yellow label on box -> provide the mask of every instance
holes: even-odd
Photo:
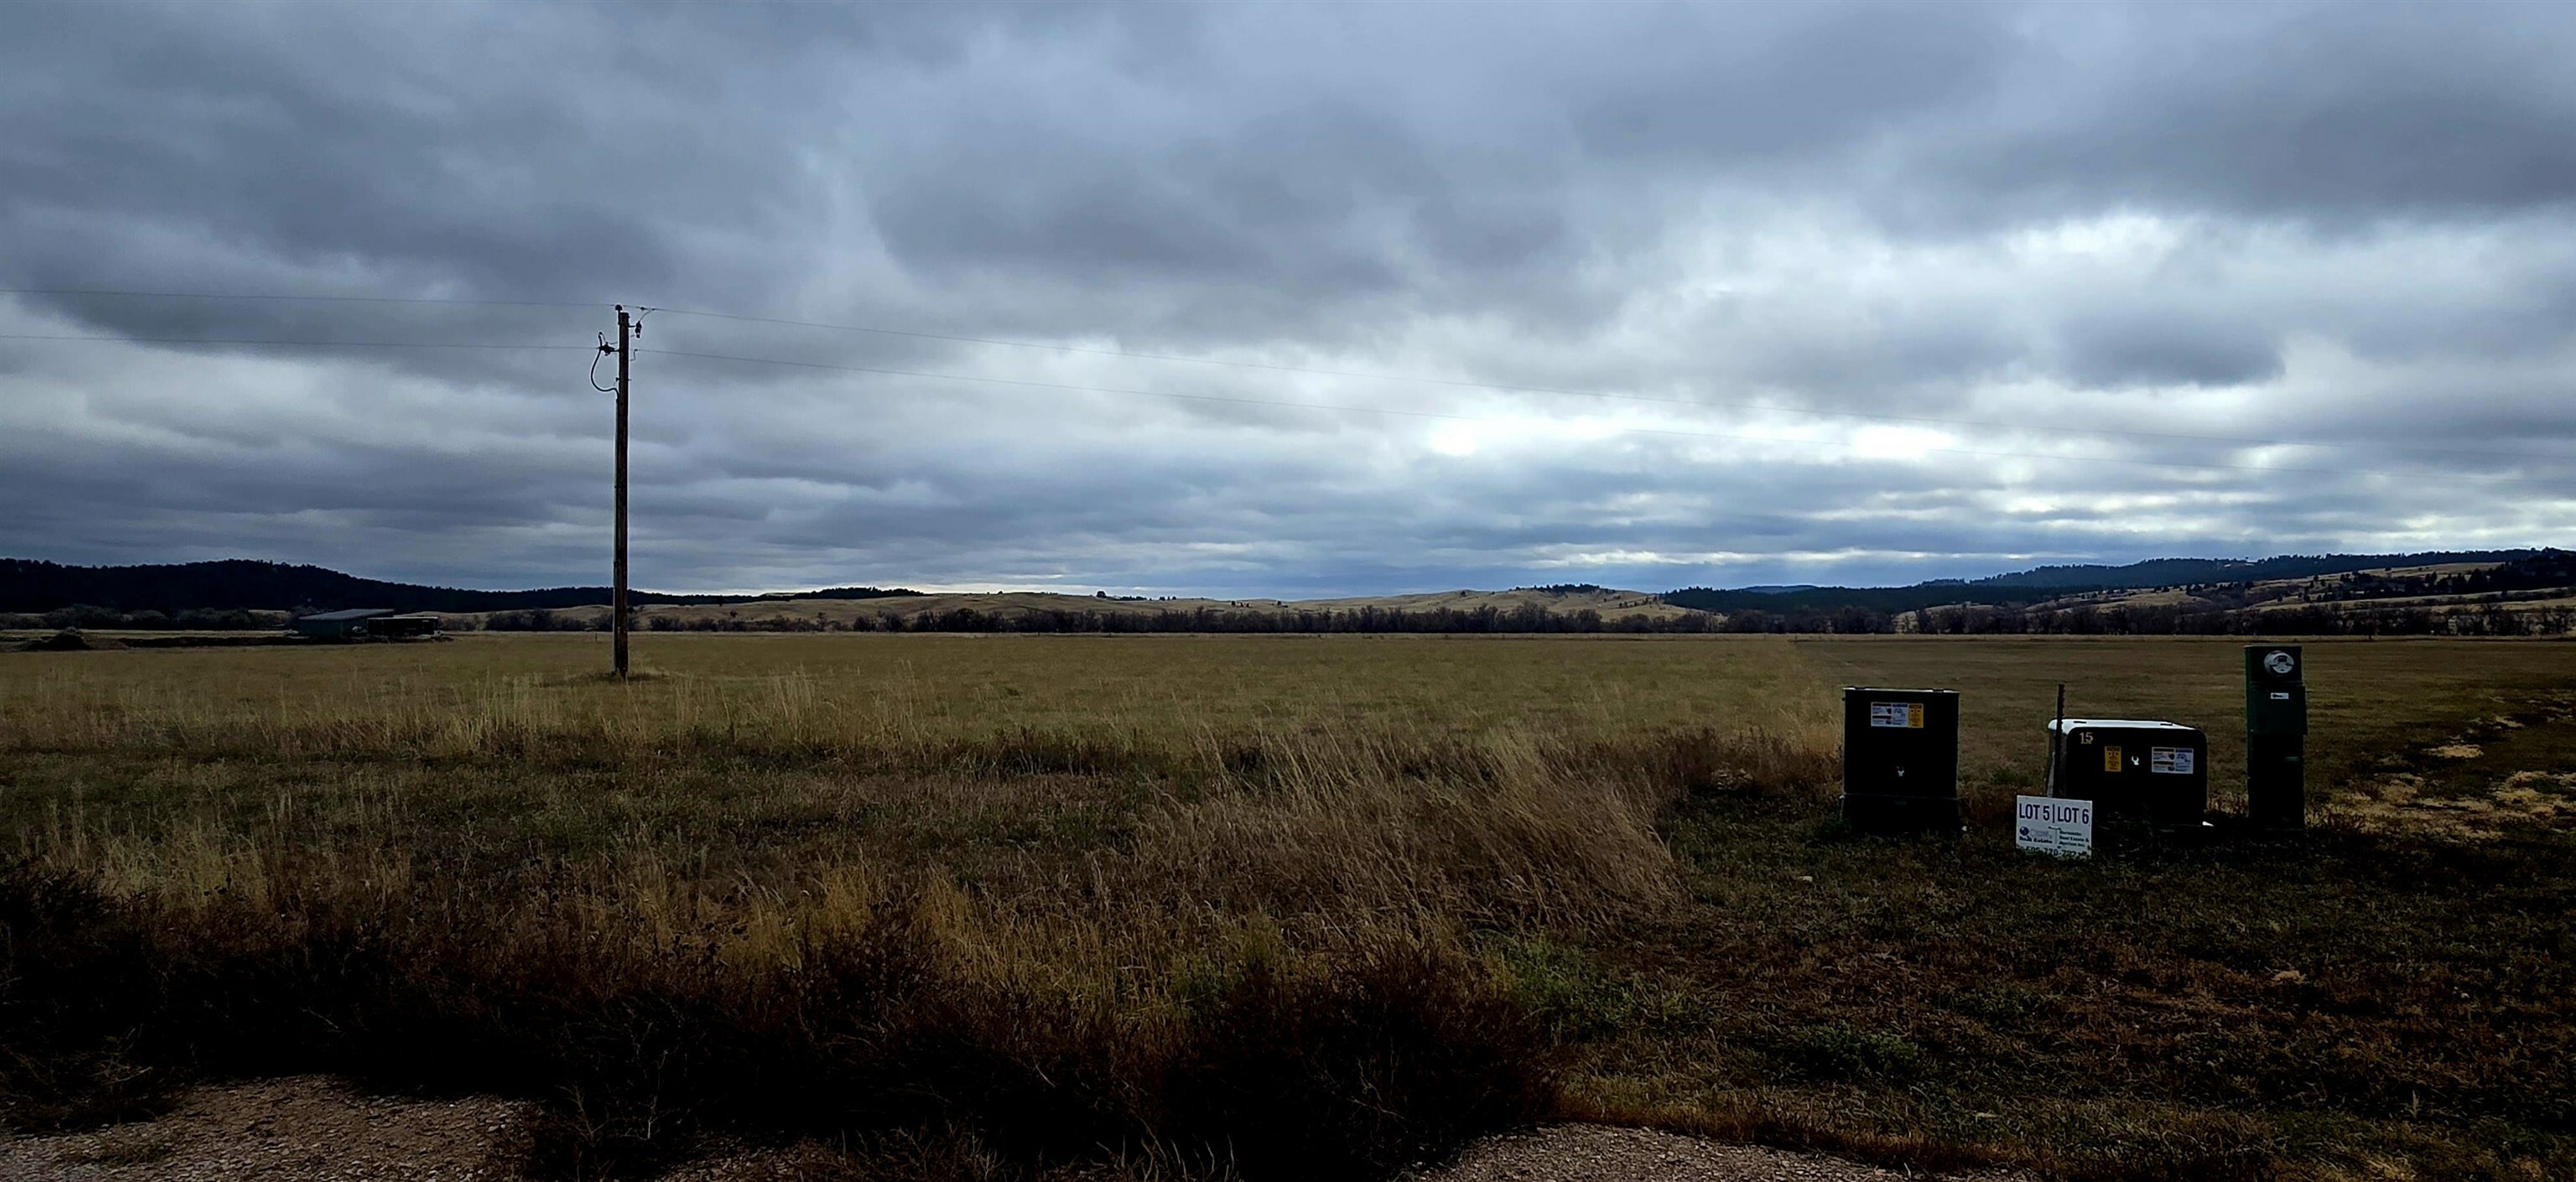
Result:
[[[2115,745],[2107,745],[2103,748],[2104,756],[2104,771],[2109,772],[2118,772],[2122,770],[2122,748]]]

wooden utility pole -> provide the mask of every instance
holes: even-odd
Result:
[[[628,445],[631,339],[630,313],[621,305],[616,306],[618,326],[615,447],[613,633],[613,662],[615,675],[622,680],[629,675],[628,602]]]

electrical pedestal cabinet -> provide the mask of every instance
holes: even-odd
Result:
[[[2246,647],[2246,721],[2248,817],[2255,825],[2280,829],[2304,828],[2304,743],[2307,727],[2303,648],[2296,645],[2255,645]]]
[[[2096,815],[2107,821],[2144,823],[2165,828],[2198,827],[2207,808],[2208,742],[2202,730],[2166,721],[2066,719],[2049,723],[2056,754],[2051,796],[2094,801]]]
[[[1960,819],[1957,789],[1959,693],[1949,690],[1845,688],[1843,817],[1855,830],[1868,833],[1959,832]]]

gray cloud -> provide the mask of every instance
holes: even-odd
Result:
[[[2362,229],[2389,218],[2438,218],[2564,208],[2576,197],[2576,130],[2564,116],[2576,94],[2559,62],[2576,41],[2576,20],[2549,6],[2500,6],[2472,12],[2428,4],[2071,8],[2054,13],[2067,68],[2045,75],[2053,101],[2032,101],[1994,131],[1959,145],[1953,183],[2014,198],[2005,207],[2024,209],[2041,200],[2190,206],[2239,214],[2348,223]]]
[[[2081,385],[2107,387],[2175,385],[2238,386],[2273,379],[2281,373],[2280,343],[2267,326],[2187,310],[2132,308],[2105,315],[2071,317],[2060,325],[2061,369],[2068,379]]]
[[[1966,575],[2041,559],[2576,542],[2576,318],[2576,22],[2543,7],[2097,5],[1515,6],[520,6],[20,5],[0,54],[0,286],[648,304],[915,332],[899,336],[658,313],[646,348],[807,363],[784,367],[646,353],[639,359],[637,541],[642,582],[676,588],[887,582],[1316,593],[1577,579],[1643,585]],[[479,586],[595,580],[605,561],[605,404],[582,377],[604,307],[0,296],[0,333],[350,343],[348,347],[0,342],[0,552],[91,562],[258,554]],[[551,345],[543,350],[378,347],[389,342]],[[939,337],[1020,339],[1093,352],[991,346]]]

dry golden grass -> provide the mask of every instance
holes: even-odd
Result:
[[[1207,735],[1365,730],[1433,737],[1493,734],[1615,734],[1667,726],[1800,727],[1831,735],[1831,692],[1780,638],[1170,637],[674,635],[638,638],[644,677],[623,685],[607,680],[604,636],[474,636],[446,645],[125,653],[66,661],[34,653],[0,667],[0,739],[19,749],[103,750],[129,744],[193,751],[204,745],[256,751],[275,741],[340,743],[362,752],[400,732],[425,741],[434,730],[471,744],[493,728],[587,728],[613,740],[648,744],[717,730],[874,743],[898,737],[979,739],[994,733],[1068,728],[1186,744]]]
[[[865,599],[787,598],[721,605],[648,605],[635,609],[636,627],[649,629],[662,619],[684,626],[702,626],[725,620],[810,622],[837,627],[896,616],[907,620],[966,609],[1002,617],[1035,613],[1090,613],[1112,616],[1152,616],[1159,613],[1304,611],[1346,613],[1372,608],[1382,611],[1428,612],[1442,609],[1471,613],[1487,608],[1505,612],[1534,607],[1558,614],[1594,610],[1607,622],[1631,618],[1670,619],[1692,614],[1649,593],[1611,590],[1551,592],[1524,589],[1501,591],[1468,590],[1315,600],[1169,598],[1128,599],[1041,592],[950,592]],[[593,624],[606,620],[607,608],[603,605],[557,610],[556,617]],[[447,616],[451,629],[478,629],[491,613],[454,613]]]
[[[1780,641],[1596,646],[1348,639],[653,638],[650,676],[623,685],[580,671],[603,647],[587,638],[515,637],[416,647],[85,654],[103,660],[21,662],[0,685],[0,741],[24,787],[12,797],[23,852],[44,866],[92,871],[117,894],[262,897],[273,864],[361,851],[363,879],[399,883],[423,860],[471,866],[532,857],[570,862],[627,895],[655,939],[712,930],[725,958],[770,956],[783,933],[842,924],[851,902],[880,898],[889,879],[939,882],[937,914],[980,926],[996,960],[1041,943],[1046,957],[1160,966],[1256,927],[1322,935],[1355,923],[1444,936],[1486,920],[1579,923],[1671,894],[1671,864],[1652,827],[1689,775],[1821,779],[1818,687]],[[1671,758],[1711,764],[1675,777]]]
[[[1921,1162],[2000,1159],[2099,1177],[2327,1175],[2372,1155],[2433,1178],[2575,1166],[2576,967],[2565,962],[2572,649],[2542,642],[2311,642],[2320,832],[2306,841],[2152,853],[2072,867],[2019,859],[1991,826],[1955,845],[1854,841],[1832,823],[1838,683],[1948,685],[1967,691],[1962,769],[1974,819],[2035,780],[2053,684],[2080,714],[2177,718],[2211,730],[2222,806],[2237,775],[2238,642],[2136,639],[640,636],[640,680],[608,681],[601,638],[538,634],[433,645],[21,654],[0,658],[0,799],[21,859],[0,895],[5,1100],[19,1123],[125,1111],[194,1071],[343,1070],[390,1083],[528,1094],[564,1115],[541,1158],[564,1172],[649,1168],[712,1138],[821,1139],[857,1161],[977,1161],[1007,1177],[1089,1170],[1294,1177],[1378,1173],[1503,1123],[1566,1114],[1653,1122]],[[2380,823],[2369,783],[2416,775],[2413,801],[2494,798],[2492,834]]]
[[[164,1073],[181,1061],[281,1068],[298,1061],[210,1049],[178,1016],[202,1006],[257,1010],[214,966],[253,960],[257,976],[344,1035],[315,1039],[372,1074],[595,1096],[566,1143],[576,1164],[652,1162],[747,1120],[727,1098],[749,1086],[731,1069],[667,1097],[657,1069],[583,1048],[589,1017],[530,1032],[485,1017],[477,996],[544,1013],[547,988],[515,965],[546,965],[617,1015],[636,1006],[740,1009],[681,1050],[720,1062],[740,1045],[785,1042],[860,1079],[835,1095],[901,1091],[921,1069],[910,1052],[848,1063],[781,1032],[840,1022],[816,1010],[899,1004],[929,1016],[887,1039],[962,1044],[969,1096],[930,1106],[859,1100],[785,1121],[784,1133],[877,1136],[965,1121],[1032,1162],[1086,1148],[1144,1152],[1166,1140],[1264,1145],[1272,1175],[1317,1167],[1384,1169],[1494,1123],[1538,1115],[1545,1056],[1507,1011],[1508,978],[1480,931],[1574,931],[1675,901],[1675,874],[1654,826],[1684,791],[1831,774],[1791,703],[1820,693],[1784,644],[1567,646],[1258,639],[654,638],[648,678],[616,684],[586,670],[603,652],[589,637],[508,637],[419,647],[31,655],[0,670],[0,751],[30,900],[79,884],[146,949],[98,948],[22,916],[16,948],[70,940],[49,965],[99,963],[102,975],[214,976],[209,997],[123,999],[135,1013],[90,1013],[90,980],[65,980],[46,1027],[159,1029],[126,1057]],[[21,1112],[117,1104],[126,1067],[73,1067],[15,1081]],[[400,954],[399,989],[280,966],[366,932]],[[463,1024],[465,1046],[500,1040],[552,1048],[535,1080],[509,1084],[509,1053],[442,1067],[419,1031]],[[1018,1116],[1004,1099],[1067,1071],[1107,1089],[1074,1115]],[[1339,1039],[1430,1041],[1381,1068],[1309,1057]],[[1251,1091],[1206,1111],[1210,1066]],[[96,1050],[72,1036],[48,1051],[81,1065]],[[1627,710],[1640,686],[1686,692]]]

